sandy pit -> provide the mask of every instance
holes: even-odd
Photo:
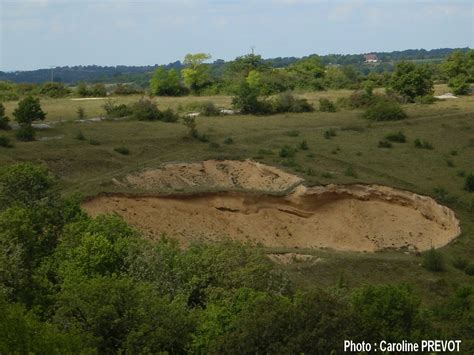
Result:
[[[155,239],[165,235],[176,238],[184,247],[193,241],[218,241],[226,238],[271,247],[296,248],[326,248],[344,251],[364,251],[371,252],[387,249],[399,249],[415,252],[444,246],[460,233],[459,222],[452,211],[429,197],[378,185],[332,185],[308,188],[300,184],[301,179],[272,167],[252,162],[209,162],[190,164],[188,171],[185,164],[168,165],[161,169],[127,177],[127,184],[154,191],[161,187],[183,187],[202,182],[214,187],[240,187],[261,191],[257,193],[232,191],[186,194],[141,196],[127,195],[102,195],[85,202],[83,206],[89,214],[116,213],[151,237]],[[284,196],[269,195],[269,191],[284,191],[295,185],[299,185]],[[220,169],[216,166],[223,163]]]
[[[122,180],[114,179],[115,184],[127,186],[134,189],[150,191],[185,190],[249,190],[280,193],[294,188],[303,181],[300,177],[287,173],[277,168],[249,160],[241,161],[219,160],[209,160],[204,162],[192,163],[182,163],[166,164],[162,168],[150,170],[127,176]]]

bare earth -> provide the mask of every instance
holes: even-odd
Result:
[[[372,252],[388,248],[409,250],[413,252],[444,246],[460,233],[459,222],[451,210],[438,204],[431,198],[387,187],[372,185],[332,185],[308,188],[301,185],[285,196],[237,192],[215,192],[187,195],[138,197],[134,196],[99,196],[84,203],[83,207],[91,214],[116,213],[151,237],[158,238],[162,235],[176,237],[184,247],[193,241],[217,241],[225,238],[273,247],[302,248],[326,248],[345,251],[365,251]],[[128,183],[142,188],[146,187],[153,191],[163,186],[169,176],[167,188],[198,183],[231,188],[236,186],[263,191],[283,191],[295,184],[299,183],[301,179],[272,167],[252,162],[231,162],[208,161],[203,163],[166,165],[165,168],[127,177]],[[276,188],[271,189],[273,181]]]
[[[277,168],[249,160],[239,161],[223,160],[225,161],[209,160],[204,162],[194,163],[168,164],[159,169],[149,170],[133,175],[127,176],[123,181],[113,180],[118,184],[126,185],[132,188],[150,191],[183,190],[202,189],[233,190],[237,189],[273,192],[284,192],[300,184],[304,180],[299,177],[285,172]]]

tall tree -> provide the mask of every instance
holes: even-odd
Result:
[[[13,111],[13,115],[20,126],[20,128],[17,132],[17,139],[25,141],[30,141],[34,139],[35,134],[32,128],[32,122],[39,120],[44,120],[46,116],[41,107],[39,99],[29,96],[19,102],[18,107]]]
[[[187,87],[196,92],[197,92],[204,87],[210,82],[210,78],[208,72],[208,68],[203,62],[211,58],[211,54],[202,53],[198,53],[196,54],[187,54],[184,60],[184,64],[186,67],[182,71],[184,82]]]
[[[422,65],[418,65],[408,62],[402,61],[396,65],[395,69],[390,82],[390,87],[410,102],[414,101],[415,97],[432,94],[434,85],[431,72],[428,67]]]

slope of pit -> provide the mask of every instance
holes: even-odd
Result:
[[[277,168],[249,160],[242,161],[222,160],[208,160],[203,162],[191,163],[179,163],[167,164],[159,169],[154,169],[127,176],[121,180],[113,179],[116,184],[122,185],[133,189],[158,192],[178,190],[182,191],[203,190],[248,190],[281,193],[292,189],[304,181],[299,177],[287,173]]]
[[[287,196],[259,195],[239,192],[227,193],[207,193],[188,195],[139,197],[118,195],[99,196],[84,203],[83,207],[91,214],[118,213],[127,221],[153,238],[158,238],[164,234],[178,239],[183,246],[193,241],[217,241],[226,238],[263,245],[269,247],[300,248],[326,248],[345,251],[365,251],[372,252],[385,249],[404,249],[415,252],[444,246],[460,233],[459,223],[452,211],[428,197],[387,187],[372,185],[330,185],[322,187],[308,188],[300,186]]]

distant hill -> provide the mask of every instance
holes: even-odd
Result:
[[[0,81],[10,81],[18,83],[42,83],[50,81],[53,74],[54,81],[69,84],[74,84],[82,81],[87,82],[105,82],[109,83],[126,82],[134,82],[145,87],[152,73],[159,65],[146,66],[101,66],[91,65],[87,66],[57,67],[53,69],[41,69],[29,71],[0,72]],[[381,63],[391,63],[401,60],[415,60],[419,61],[428,60],[441,60],[455,50],[467,51],[469,48],[445,48],[428,50],[422,49],[410,49],[402,51],[382,52],[370,52],[377,56]],[[364,54],[332,54],[319,57],[326,64],[351,65],[360,66],[364,61]],[[296,57],[278,57],[266,59],[274,67],[285,67],[301,59]],[[211,66],[211,71],[218,71],[226,62],[222,60],[217,60],[209,66]],[[175,62],[162,66],[168,69],[174,68],[181,69],[183,65],[179,60]],[[316,54],[308,56],[316,56]]]

